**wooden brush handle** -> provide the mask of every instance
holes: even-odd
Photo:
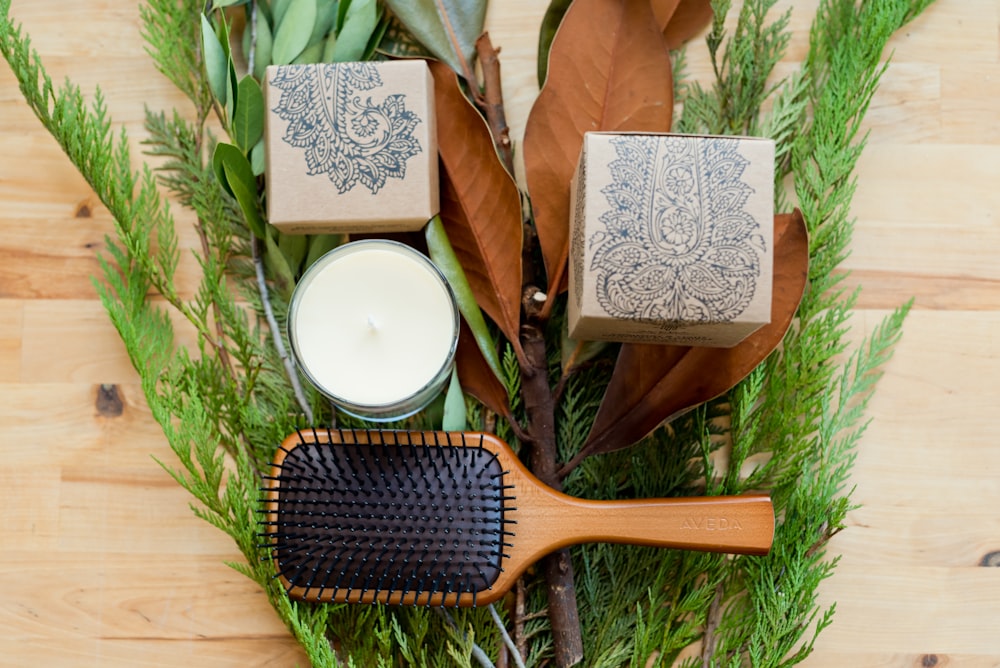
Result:
[[[559,494],[559,509],[551,505],[549,518],[535,525],[541,530],[543,525],[550,540],[559,546],[588,542],[610,542],[705,551],[760,555],[768,553],[772,543],[775,523],[772,504],[768,496],[760,495],[608,501],[588,501]]]

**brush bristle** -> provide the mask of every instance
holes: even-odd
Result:
[[[395,592],[415,603],[442,602],[489,589],[501,571],[505,535],[504,504],[513,497],[505,496],[504,471],[495,453],[481,446],[437,444],[437,436],[412,432],[365,432],[365,438],[355,439],[346,431],[333,440],[328,432],[300,432],[300,443],[286,452],[278,475],[272,478],[262,526],[278,568],[293,595],[304,600],[335,600],[360,601],[370,592]]]

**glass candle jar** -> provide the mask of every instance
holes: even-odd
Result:
[[[306,271],[295,288],[289,307],[288,333],[294,357],[302,373],[322,393],[346,413],[369,420],[388,421],[404,418],[424,408],[442,389],[451,375],[459,332],[459,311],[451,289],[441,272],[426,256],[403,244],[386,240],[366,240],[348,243],[325,254]]]

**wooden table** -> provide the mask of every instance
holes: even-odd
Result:
[[[853,477],[859,508],[832,545],[843,561],[821,591],[822,604],[837,602],[836,623],[822,635],[808,666],[1000,666],[1000,568],[1000,536],[1000,342],[994,330],[1000,323],[1000,74],[997,0],[941,0],[893,40],[895,55],[870,112],[871,140],[860,167],[851,283],[865,286],[854,322],[854,336],[870,331],[885,313],[911,296],[917,297],[901,343],[870,409],[872,424],[861,444]],[[121,344],[97,300],[89,277],[99,272],[95,256],[111,226],[109,215],[24,105],[7,67],[0,67],[0,482],[6,503],[0,558],[0,666],[291,666],[305,659],[253,584],[222,564],[238,555],[226,537],[189,513],[187,496],[153,460],[173,457],[144,402]],[[15,0],[12,13],[25,24],[56,82],[68,75],[89,94],[99,82],[115,121],[126,125],[134,143],[140,138],[144,104],[160,110],[184,103],[144,55],[135,3],[104,0],[85,3]],[[545,0],[497,0],[489,19],[494,42],[503,47],[504,79],[516,138],[535,90],[535,34]],[[797,2],[789,64],[801,59],[816,0]],[[186,259],[181,286],[190,293],[197,267]],[[196,243],[183,214],[182,247]],[[112,385],[123,401],[119,415],[110,394]]]

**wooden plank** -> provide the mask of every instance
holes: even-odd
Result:
[[[1000,115],[1000,5],[994,0],[940,0],[891,41],[894,53],[865,125],[871,134],[861,167],[854,209],[857,225],[847,286],[864,285],[852,339],[871,332],[888,310],[915,295],[915,310],[869,411],[872,422],[860,444],[852,481],[859,507],[830,546],[842,563],[821,589],[821,603],[838,605],[834,624],[823,634],[806,666],[1000,666],[1000,570],[991,567],[1000,548],[1000,430],[997,426],[1000,307],[998,196]],[[8,496],[5,550],[1,557],[0,656],[16,665],[77,666],[304,665],[304,656],[255,586],[222,564],[240,557],[227,537],[191,515],[188,496],[150,457],[175,461],[136,384],[136,376],[88,281],[96,269],[93,253],[111,227],[109,215],[21,101],[10,71],[0,67],[0,230],[0,441],[5,445],[0,481]],[[13,13],[31,34],[56,83],[69,74],[89,96],[100,83],[115,122],[127,126],[137,161],[145,103],[155,109],[187,106],[143,53],[136,5],[102,0],[82,5],[14,0]],[[547,0],[491,2],[489,24],[494,44],[500,46],[509,123],[517,149],[535,94],[536,30]],[[780,0],[775,11],[792,7],[793,40],[778,74],[792,72],[805,55],[809,22],[820,0]],[[182,293],[193,295],[198,271],[186,250],[199,247],[191,216],[181,212]],[[102,384],[116,384],[123,404],[120,416],[103,415],[98,407]],[[689,50],[690,73],[704,79],[711,70],[699,44]],[[192,343],[191,331],[181,327],[180,343]]]

